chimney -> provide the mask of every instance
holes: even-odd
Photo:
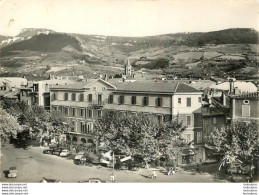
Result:
[[[104,79],[106,81],[108,81],[108,77],[107,74],[105,74]]]
[[[240,94],[240,91],[237,86],[236,88],[235,86],[234,91],[235,96],[236,95]]]
[[[229,94],[233,94],[234,92],[234,84],[235,78],[230,78],[229,81],[230,86],[229,89]]]

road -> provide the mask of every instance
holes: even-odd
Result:
[[[62,180],[60,181],[65,182],[78,182],[81,180],[86,180],[90,178],[99,178],[104,180],[109,181],[111,172],[111,169],[102,167],[92,166],[93,167],[75,165],[72,160],[71,160],[57,156],[41,153],[45,148],[36,147],[32,147],[26,150],[19,148],[15,148],[10,145],[6,145],[1,148],[1,182],[39,182],[43,177]],[[179,172],[174,175],[168,176],[158,172],[158,178],[153,180],[146,178],[142,176],[136,171],[131,171],[125,170],[119,171],[115,171],[116,182],[227,182],[224,180],[215,178],[214,173],[205,172],[203,173],[196,173],[195,169],[191,169]],[[18,171],[18,178],[6,178],[4,174],[3,174],[5,170],[8,170],[10,166],[15,166]]]

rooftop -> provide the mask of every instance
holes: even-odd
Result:
[[[196,93],[201,91],[182,83],[178,83],[158,82],[136,82],[132,83],[128,82],[122,82],[124,83],[119,83],[113,84],[117,87],[117,91],[121,91],[140,92],[147,92],[166,93]]]

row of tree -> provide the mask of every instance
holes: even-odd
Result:
[[[94,124],[95,131],[94,136],[96,141],[103,142],[111,150],[119,154],[129,155],[133,156],[137,155],[142,156],[144,161],[148,163],[155,161],[162,157],[170,159],[175,159],[187,145],[181,135],[185,129],[177,116],[168,122],[160,123],[155,115],[148,115],[140,113],[133,114],[129,114],[116,111],[106,111]],[[0,109],[0,130],[1,140],[7,142],[10,137],[14,138],[18,135],[31,130],[39,131],[39,135],[48,135],[62,133],[65,129],[69,128],[69,121],[57,112],[48,112],[42,107],[36,105],[30,106],[23,102],[8,100],[3,100]],[[223,154],[223,158],[233,160],[237,159],[250,164],[259,156],[259,131],[257,122],[252,122],[248,124],[240,122],[234,122],[231,124],[219,129],[215,129],[209,137],[208,141],[215,147],[215,151]]]
[[[179,150],[186,145],[185,141],[181,137],[181,133],[184,129],[177,116],[172,121],[164,123],[160,123],[155,116],[143,114],[142,113],[130,114],[113,111],[108,111],[103,114],[101,118],[97,120],[94,126],[95,130],[95,139],[99,141],[104,143],[109,149],[119,154],[129,155],[134,156],[141,156],[146,163],[147,164],[153,161],[153,162],[159,159],[160,157],[173,158],[175,159]]]
[[[64,129],[68,128],[70,124],[65,117],[61,116],[61,115],[58,111],[48,112],[41,106],[35,105],[30,106],[24,102],[17,101],[13,100],[5,99],[1,103],[1,120],[0,131],[2,140],[6,142],[9,141],[9,138],[14,138],[19,137],[28,136],[30,132],[36,132],[39,137],[47,135],[51,135],[60,133],[64,131]]]

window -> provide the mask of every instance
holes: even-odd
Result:
[[[75,121],[72,121],[71,130],[72,132],[75,131]]]
[[[178,104],[181,104],[181,98],[178,98]]]
[[[54,100],[57,100],[57,93],[54,93]]]
[[[212,121],[213,119],[213,124],[216,125],[217,123],[217,119],[218,118],[214,117],[213,117]]]
[[[80,122],[80,131],[84,133],[85,131],[85,123],[84,122]]]
[[[196,135],[197,139],[196,137],[197,140],[196,140],[198,144],[201,143],[202,143],[202,132],[200,131],[195,133],[197,134]]]
[[[249,100],[243,100],[244,105],[245,104],[249,104]]]
[[[156,101],[156,106],[158,107],[162,107],[162,99],[163,101],[162,97],[160,97],[156,99],[157,103]]]
[[[57,94],[55,93],[53,93],[53,100],[57,100]]]
[[[102,91],[105,91],[107,89],[104,87],[102,87]]]
[[[131,99],[131,104],[134,105],[136,104],[136,96],[132,96]]]
[[[148,106],[149,104],[149,98],[147,97],[143,97],[143,106]]]
[[[93,91],[96,91],[96,87],[93,87]]]
[[[191,107],[191,98],[187,98],[186,101],[187,99],[187,107]]]
[[[198,102],[201,103],[202,99],[201,97],[198,97]]]
[[[109,96],[108,100],[109,104],[113,104],[113,95],[109,95]]]
[[[92,123],[88,123],[87,126],[86,133],[89,134],[92,132]]]
[[[102,110],[97,110],[97,114],[99,118],[100,117],[102,116]]]
[[[186,116],[187,124],[186,122],[187,126],[189,126],[191,125],[191,116]]]
[[[92,102],[92,94],[88,94],[88,101],[91,102]]]
[[[76,116],[76,109],[74,108],[72,108],[72,116]]]
[[[68,99],[68,93],[65,93],[64,96],[64,100],[67,101]]]
[[[88,117],[91,118],[93,117],[93,111],[94,110],[90,109],[88,111]]]
[[[69,108],[67,107],[66,106],[64,111],[66,116],[67,115],[69,114]]]
[[[84,101],[84,94],[80,94],[79,98],[81,100],[79,101]]]
[[[80,111],[80,116],[83,117],[84,117],[84,109],[81,108]]]
[[[72,95],[72,101],[76,101],[76,94],[74,92]]]
[[[242,105],[242,116],[250,116],[250,105]]]
[[[118,103],[120,104],[124,104],[124,96],[119,96]]]
[[[59,110],[62,115],[63,112],[63,106],[59,106]]]

